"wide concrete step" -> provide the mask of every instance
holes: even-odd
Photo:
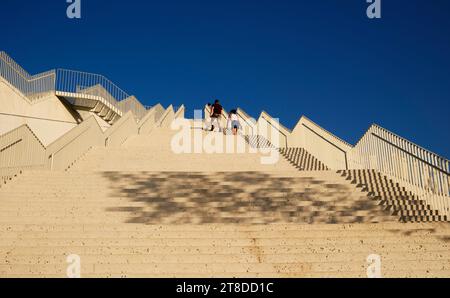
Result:
[[[140,195],[142,194],[156,196],[161,196],[165,190],[167,195],[187,195],[194,193],[205,195],[223,194],[232,195],[246,194],[261,195],[267,194],[274,195],[303,195],[322,194],[325,196],[331,196],[350,195],[355,194],[366,197],[363,193],[349,188],[344,188],[332,190],[330,185],[324,185],[324,190],[318,187],[296,186],[277,188],[261,187],[245,188],[228,186],[212,186],[209,188],[203,184],[201,185],[190,185],[188,189],[179,188],[175,189],[168,186],[155,186],[161,188],[152,192],[149,186],[141,188],[122,188],[118,189],[117,193],[133,195]],[[83,191],[78,191],[73,187],[66,188],[60,187],[50,188],[44,190],[32,187],[16,191],[11,190],[2,192],[2,198],[6,199],[13,196],[50,195],[56,196],[67,195],[76,195],[81,196],[92,195],[99,188],[91,187],[93,188],[85,187]],[[103,192],[105,195],[109,192]],[[109,193],[113,195],[114,191]]]
[[[369,237],[347,237],[343,238],[335,237],[319,238],[311,237],[286,239],[274,238],[266,238],[254,239],[247,238],[227,239],[189,238],[157,239],[150,237],[146,239],[141,238],[133,239],[97,238],[98,239],[87,238],[67,239],[63,238],[55,239],[7,239],[0,239],[0,247],[14,246],[15,247],[32,245],[37,246],[111,246],[164,246],[168,247],[184,245],[195,246],[212,246],[216,247],[220,246],[224,247],[237,246],[270,246],[291,246],[314,245],[321,245],[334,244],[338,243],[343,246],[348,245],[359,245],[363,243],[369,244],[392,243],[398,243],[398,236],[386,236],[381,239],[376,239]],[[412,244],[416,243],[423,244],[423,243],[448,246],[440,238],[431,237],[424,240],[420,237],[409,237],[403,242]]]
[[[0,225],[0,231],[69,231],[73,232],[88,231],[132,231],[155,232],[208,232],[224,231],[241,232],[259,232],[272,231],[276,232],[289,231],[309,232],[314,234],[320,232],[339,232],[344,231],[350,233],[354,231],[363,231],[367,233],[378,232],[391,232],[409,234],[419,231],[424,231],[444,233],[450,233],[450,224],[444,223],[381,223],[377,224],[318,224],[314,225],[304,224],[282,224],[260,225],[224,225],[220,224],[216,225],[159,225],[123,224],[112,224],[108,225],[100,224],[74,224],[64,225],[58,224],[40,225],[32,224],[28,225],[24,224],[6,224]]]
[[[281,214],[266,217],[260,215],[250,216],[230,214],[229,216],[222,215],[218,217],[214,214],[207,217],[193,217],[178,215],[180,216],[170,218],[141,216],[134,217],[128,216],[120,216],[96,218],[75,216],[71,217],[67,216],[43,218],[37,217],[28,217],[20,218],[14,217],[0,218],[0,224],[72,224],[76,223],[85,224],[107,224],[130,223],[153,224],[215,224],[219,223],[226,224],[267,224],[280,223],[289,224],[293,223],[304,224],[329,224],[340,223],[344,224],[363,223],[371,223],[394,222],[398,221],[395,217],[389,216],[374,215],[362,213],[359,215],[344,215],[336,214],[311,216],[313,215],[299,215]]]
[[[275,196],[239,193],[233,196],[228,195],[228,193],[220,193],[215,195],[205,196],[192,194],[188,195],[184,194],[169,194],[156,196],[155,194],[142,195],[136,197],[130,196],[107,197],[106,195],[96,197],[92,195],[88,196],[49,196],[47,200],[43,198],[16,197],[2,200],[0,205],[4,211],[10,208],[27,208],[52,207],[49,209],[68,208],[82,208],[87,206],[110,207],[114,206],[118,207],[125,206],[141,206],[161,203],[179,203],[186,207],[190,204],[197,204],[194,206],[209,206],[213,207],[228,206],[233,203],[242,206],[263,204],[264,205],[274,204],[278,206],[318,207],[326,205],[333,206],[378,206],[381,208],[389,208],[395,211],[395,208],[381,204],[377,201],[368,199],[355,194],[336,198],[331,196],[324,195],[315,198],[303,193],[297,194],[279,194]],[[415,209],[411,208],[410,210],[426,210],[424,209]]]
[[[354,254],[363,254],[367,256],[374,253],[380,254],[384,256],[394,253],[403,254],[407,254],[411,253],[420,255],[433,252],[445,258],[450,259],[449,252],[449,246],[445,244],[425,243],[419,243],[415,244],[407,243],[379,243],[377,244],[364,242],[356,246],[340,245],[337,243],[332,243],[318,247],[312,245],[256,246],[231,246],[227,247],[219,246],[217,247],[184,245],[171,247],[167,246],[86,246],[76,245],[56,246],[50,247],[44,246],[0,247],[0,253],[6,256],[67,256],[75,253],[79,255],[145,255],[154,254],[185,255],[222,254],[247,254],[251,253],[264,255],[269,254],[281,255],[284,254],[323,254],[327,255]]]
[[[267,273],[281,275],[287,277],[301,276],[306,273],[311,272],[321,273],[322,272],[341,272],[366,273],[368,264],[364,263],[357,264],[345,262],[332,262],[328,263],[318,262],[300,263],[252,263],[244,264],[230,263],[226,265],[213,263],[173,264],[160,264],[156,263],[148,264],[83,264],[82,270],[87,274],[100,274],[104,275],[117,274],[127,274],[127,272],[152,276],[154,273],[159,275],[164,274],[176,275],[181,274],[214,274],[215,276],[223,274],[246,273],[262,274]],[[36,265],[28,265],[0,265],[0,274],[21,274],[35,274],[39,275],[52,274],[60,274],[64,276],[67,270],[67,264],[54,265],[50,264]],[[398,269],[402,273],[406,268],[412,270],[419,265],[424,266],[430,270],[446,271],[450,272],[450,263],[439,261],[400,261],[393,264],[384,264],[383,271],[395,274]]]
[[[156,253],[142,255],[132,254],[116,255],[92,254],[84,254],[81,256],[83,264],[195,264],[199,263],[218,264],[239,263],[237,264],[266,263],[306,263],[329,262],[350,262],[358,264],[365,263],[368,255],[365,253],[350,253],[328,254],[324,253],[308,254],[255,254],[250,251],[246,254],[240,253],[236,254],[224,252],[215,254],[213,253],[197,255],[193,255],[185,253],[181,254],[154,254]],[[0,260],[0,265],[24,265],[31,264],[38,265],[42,264],[55,265],[59,265],[66,262],[68,254],[54,255],[20,255],[13,253],[8,255],[5,259]],[[395,252],[388,254],[383,254],[383,262],[387,263],[427,261],[437,261],[441,260],[444,264],[448,263],[448,255],[442,252],[412,253],[403,253]]]
[[[18,178],[22,177],[28,179],[42,180],[46,177],[52,177],[56,179],[63,179],[68,176],[69,176],[81,179],[86,178],[86,176],[94,176],[103,177],[108,175],[113,176],[121,173],[145,177],[149,175],[153,176],[156,178],[160,177],[187,178],[200,178],[208,175],[212,179],[219,177],[219,175],[227,175],[231,177],[235,175],[246,175],[250,178],[262,178],[270,176],[281,179],[295,178],[314,179],[319,179],[323,177],[327,179],[331,178],[342,181],[346,181],[350,184],[353,184],[349,181],[344,179],[335,172],[333,171],[302,171],[290,170],[283,172],[276,170],[263,170],[259,171],[249,170],[242,168],[240,172],[218,170],[200,171],[184,169],[183,171],[173,171],[143,170],[139,171],[133,170],[114,170],[110,171],[104,170],[94,170],[96,169],[79,171],[74,170],[70,171],[26,171]]]
[[[328,238],[359,238],[363,239],[368,238],[381,238],[395,236],[401,236],[405,233],[410,234],[410,239],[427,236],[442,237],[450,236],[450,231],[444,230],[440,231],[430,230],[414,230],[403,232],[398,230],[374,231],[369,232],[362,230],[349,231],[331,230],[304,231],[302,230],[280,230],[242,231],[224,231],[220,230],[211,232],[207,231],[203,232],[186,230],[180,231],[155,231],[142,229],[138,231],[121,231],[98,229],[100,230],[75,231],[70,229],[64,230],[61,228],[56,231],[51,230],[17,231],[5,231],[1,234],[3,239],[96,239],[100,239],[104,238],[109,239],[178,239],[195,238],[204,239],[225,239],[229,238],[242,239],[260,239],[264,238],[287,239],[305,239]]]
[[[241,204],[237,206],[222,202],[203,204],[193,202],[179,207],[175,210],[168,212],[168,215],[181,212],[195,212],[195,216],[199,216],[202,214],[206,216],[211,213],[219,215],[222,214],[226,215],[230,212],[236,212],[237,214],[258,212],[261,215],[267,214],[272,215],[283,215],[286,213],[290,213],[298,215],[308,215],[312,216],[325,215],[346,215],[347,212],[353,212],[353,215],[357,216],[370,211],[375,215],[389,215],[382,209],[377,209],[374,205],[371,209],[367,205],[359,208],[355,205],[348,204],[346,205],[342,204],[319,206],[295,206],[271,204]],[[129,206],[107,207],[89,205],[91,206],[78,208],[74,207],[63,207],[35,209],[19,209],[11,210],[5,209],[0,211],[0,216],[10,216],[13,214],[28,217],[40,216],[45,217],[52,217],[66,215],[77,215],[81,217],[93,215],[92,213],[98,214],[99,212],[104,213],[102,216],[109,216],[120,213],[126,213],[130,216],[141,216],[150,215],[159,211],[157,206]],[[422,212],[416,211],[410,211],[411,214],[419,214]],[[266,211],[271,209],[275,211]],[[330,210],[331,206],[334,209]]]
[[[94,216],[101,212],[109,212],[102,216],[107,217],[126,212],[129,216],[138,217],[142,217],[146,213],[157,212],[152,208],[148,208],[144,206],[108,207],[102,207],[91,206],[83,208],[56,208],[37,210],[0,210],[0,217],[10,216],[13,214],[22,217],[37,217],[72,216],[76,215],[81,217]],[[352,208],[352,206],[334,206],[332,213],[329,211],[330,206],[322,207],[283,207],[275,206],[279,216],[304,216],[343,215],[352,216],[366,215],[370,209],[371,215],[388,215],[385,211],[381,210],[367,208],[363,209]],[[231,211],[236,210],[237,214],[262,211],[263,207],[253,206],[236,207],[222,206],[197,206],[193,205],[188,207],[179,208],[177,212],[188,212],[192,211],[197,213],[202,212],[206,216],[211,213],[219,215],[223,214],[227,215]],[[416,212],[415,215],[419,215],[423,213]]]

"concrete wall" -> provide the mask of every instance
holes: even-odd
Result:
[[[111,127],[111,124],[107,123],[104,119],[100,117],[96,114],[92,112],[88,111],[77,110],[83,120],[84,121],[85,121],[91,117],[92,115],[98,123],[103,132],[104,132]]]
[[[0,77],[0,135],[19,127],[22,125],[27,124],[45,146],[51,143],[70,130],[78,125],[87,115],[83,117],[64,103],[54,95],[49,94],[33,104],[17,90]]]
[[[278,119],[274,118],[270,115],[267,112],[263,111],[260,116],[258,120],[258,130],[259,128],[258,134],[264,137],[272,144],[276,147],[283,148],[287,148],[290,146],[289,141],[290,136],[292,132],[287,128],[280,123]]]
[[[312,121],[305,117],[302,117],[288,138],[289,147],[299,147],[303,148],[313,155],[323,163],[330,169],[339,170],[348,169],[348,153],[352,150],[352,146],[321,127]]]

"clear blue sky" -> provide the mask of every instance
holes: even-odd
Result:
[[[303,114],[351,143],[359,139],[371,123],[376,123],[448,158],[450,154],[450,0],[382,0],[382,20],[369,20],[365,13],[367,5],[365,0],[222,0],[170,0],[152,1],[82,0],[82,20],[69,20],[65,13],[67,5],[65,0],[1,0],[0,13],[1,40],[0,49],[6,51],[31,73],[35,73],[59,67],[99,73],[105,75],[130,94],[134,94],[145,104],[185,104],[191,111],[218,97],[228,109],[239,106],[256,118],[262,109],[279,118],[283,124],[292,128]]]

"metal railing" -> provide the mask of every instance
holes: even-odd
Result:
[[[31,102],[50,94],[55,94],[61,96],[95,100],[100,101],[108,106],[121,116],[130,111],[135,115],[136,120],[142,119],[151,107],[147,107],[141,104],[135,97],[128,94],[107,78],[101,75],[79,71],[60,69],[52,70],[32,76],[10,57],[4,52],[0,52],[0,76],[13,87],[26,97]]]
[[[256,124],[256,120],[251,117],[244,111],[240,108],[237,109],[237,113],[238,117],[242,120],[241,126],[243,124],[245,130],[245,126],[246,127],[250,128],[252,137],[254,134],[255,136]]]
[[[61,94],[71,95],[75,97],[91,96],[100,97],[121,112],[122,116],[131,111],[139,122],[147,113],[148,109],[138,101],[136,97],[131,96],[124,91],[107,78],[101,75],[64,69],[56,69],[56,91]]]
[[[138,134],[149,134],[156,124],[156,117],[157,109],[156,107],[149,110],[148,111],[146,116],[139,121],[138,132]]]
[[[181,106],[176,108],[175,110],[174,108],[175,113],[174,118],[176,119],[180,118],[184,118],[185,114],[185,107],[186,106],[182,105]]]
[[[170,105],[165,111],[163,115],[162,115],[160,119],[158,119],[156,126],[159,127],[169,127],[169,126],[174,118],[175,114],[175,112],[173,106],[174,105]]]
[[[377,125],[372,125],[355,146],[344,141],[303,116],[290,136],[290,143],[303,148],[313,154],[329,168],[334,170],[355,169],[376,170],[383,174],[388,176],[425,201],[443,214],[450,216],[450,165],[449,160],[419,146]]]
[[[26,124],[4,135],[0,135],[0,186],[10,179],[24,170],[64,170],[71,166],[74,162],[91,148],[97,146],[102,147],[104,146],[109,147],[120,146],[129,136],[138,134],[138,125],[133,114],[130,112],[125,115],[105,132],[102,131],[95,117],[91,117],[62,136],[46,147],[38,139]]]
[[[313,155],[331,169],[341,170],[348,169],[347,153],[354,147],[352,145],[344,141],[304,116],[303,115],[289,137],[289,145],[292,147],[301,147]]]
[[[374,169],[395,178],[409,189],[415,193],[420,197],[428,201],[430,205],[450,216],[450,163],[447,159],[425,149],[377,125],[372,125],[362,138],[352,149],[348,154],[349,166],[352,169]]]
[[[55,91],[61,92],[69,94],[88,95],[101,97],[114,107],[119,109],[119,102],[130,97],[129,95],[107,78],[101,75],[78,71],[63,69],[56,69],[56,76]]]
[[[291,132],[290,130],[281,124],[280,124],[279,120],[276,120],[271,117],[267,112],[263,111],[260,116],[258,123],[259,124],[261,120],[263,120],[268,123],[271,127],[277,131],[278,131],[279,136],[278,137],[282,136],[284,140],[284,147],[288,149],[288,139]],[[275,143],[280,143],[279,138],[278,139]],[[274,137],[275,136],[271,136],[271,141]],[[270,143],[274,143],[273,141]]]
[[[3,135],[0,135],[0,184],[2,184],[24,169],[30,169],[43,168],[45,163],[45,147],[27,125],[23,125]]]
[[[24,95],[31,101],[36,100],[45,96],[50,92],[55,92],[55,86],[56,74],[54,70],[49,71],[32,76],[21,67],[10,57],[4,52],[0,52],[0,76],[4,78],[7,82]]]

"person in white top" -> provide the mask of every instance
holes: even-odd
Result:
[[[211,129],[212,121],[210,114],[210,112],[209,111],[205,113],[204,126],[204,130],[208,130],[207,131]],[[212,106],[209,102],[207,105],[208,109],[209,110],[211,110]]]
[[[228,120],[231,124],[231,128],[234,136],[238,134],[238,131],[241,127],[238,116],[237,111],[238,110],[231,110],[229,114],[229,118]]]

